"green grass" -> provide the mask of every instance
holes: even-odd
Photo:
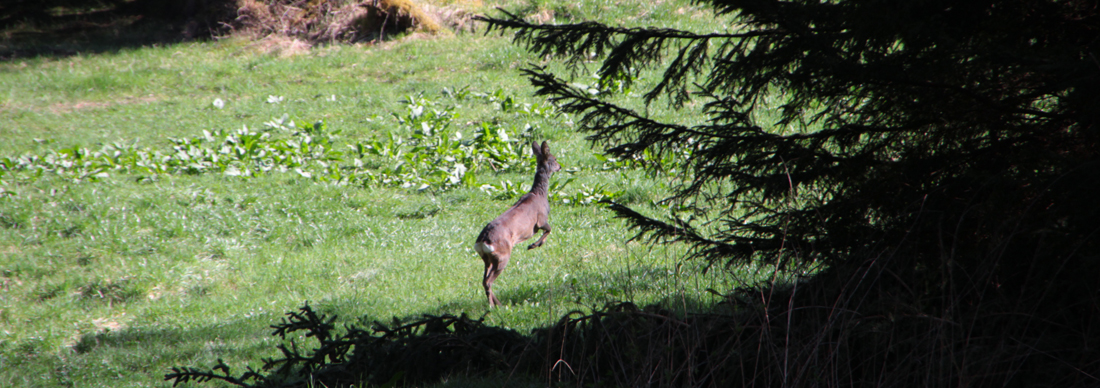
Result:
[[[480,286],[481,263],[470,246],[482,226],[510,205],[511,199],[495,199],[475,186],[421,191],[385,185],[343,184],[280,171],[246,178],[215,173],[153,175],[123,169],[96,180],[9,170],[0,178],[0,338],[0,386],[92,386],[115,387],[166,386],[161,377],[173,366],[209,366],[223,358],[229,365],[259,367],[259,358],[277,355],[268,326],[307,301],[322,312],[341,315],[341,323],[361,323],[422,314],[487,314],[487,304]],[[654,179],[634,169],[609,169],[564,117],[535,118],[505,111],[484,99],[450,100],[440,92],[446,88],[514,97],[519,103],[538,103],[517,68],[539,62],[501,36],[461,35],[354,46],[333,45],[290,56],[269,53],[255,42],[237,39],[124,49],[103,54],[29,58],[0,63],[0,157],[39,155],[75,146],[96,149],[110,142],[132,142],[151,150],[170,150],[169,138],[193,138],[210,129],[262,128],[264,122],[286,115],[308,121],[324,120],[344,144],[409,133],[390,114],[406,112],[403,97],[420,94],[439,103],[456,105],[455,129],[471,134],[479,122],[494,120],[522,128],[525,123],[537,124],[530,138],[547,140],[565,169],[553,181],[575,179],[564,191],[600,186],[623,193],[619,199],[643,207],[666,192],[667,176]],[[705,291],[729,289],[739,278],[718,270],[702,275],[700,263],[679,261],[682,250],[626,242],[632,234],[600,207],[558,204],[552,207],[553,234],[541,249],[519,252],[495,287],[505,306],[485,315],[489,323],[524,331],[553,322],[567,311],[597,307],[611,301],[660,302],[688,309],[718,300]],[[694,16],[699,10],[682,2],[509,3],[510,9],[555,10],[556,18],[597,16],[626,23],[717,29]],[[509,180],[526,191],[531,173],[521,168],[498,172],[478,170],[478,184]],[[680,115],[654,106],[654,115]]]

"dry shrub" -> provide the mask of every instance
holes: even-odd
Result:
[[[439,24],[448,29],[455,32],[473,32],[477,29],[473,19],[473,14],[459,7],[455,6],[436,7],[430,4],[425,4],[421,7],[427,14],[431,15]],[[475,4],[480,7],[480,1],[476,1]]]
[[[439,8],[419,5],[409,0],[378,0],[356,1],[322,0],[282,0],[271,2],[263,2],[259,0],[238,0],[239,8],[235,26],[238,32],[256,36],[282,35],[314,44],[336,42],[349,43],[382,40],[404,33],[417,31],[435,34],[447,31],[443,26],[458,30],[468,29],[471,17],[466,12],[454,7]]]
[[[319,33],[314,35],[314,40],[323,41],[351,41],[382,40],[387,36],[391,36],[408,31],[418,30],[435,33],[440,31],[440,26],[428,15],[413,3],[407,0],[370,0],[352,6],[343,8],[336,20]]]
[[[276,55],[280,57],[289,57],[308,53],[312,46],[309,42],[296,38],[278,34],[271,34],[255,40],[256,41],[248,45],[248,48],[256,52],[268,55]]]

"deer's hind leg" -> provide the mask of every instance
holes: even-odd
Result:
[[[507,266],[509,255],[496,255],[498,256],[482,257],[485,264],[485,270],[483,280],[483,286],[490,305],[490,307],[503,305],[497,298],[492,290],[492,285]]]
[[[496,298],[491,289],[492,282],[490,278],[495,269],[493,264],[490,260],[484,259],[485,269],[482,284],[487,298],[490,305],[490,307],[495,306],[498,302]]]

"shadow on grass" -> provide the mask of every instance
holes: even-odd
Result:
[[[138,331],[97,335],[81,340],[80,349],[140,350],[145,342],[167,348],[189,343],[192,348],[173,356],[174,361],[205,364],[199,367],[177,367],[165,377],[180,382],[216,380],[242,386],[286,386],[435,385],[463,386],[505,381],[519,385],[558,384],[584,386],[673,386],[696,387],[749,386],[910,386],[913,380],[924,386],[953,386],[970,379],[978,386],[1040,386],[1095,387],[1097,330],[1089,321],[1068,329],[1054,325],[1037,329],[1030,314],[1007,314],[995,304],[961,318],[947,319],[921,312],[887,279],[865,287],[838,291],[836,279],[863,279],[863,275],[825,271],[814,278],[775,287],[737,290],[714,302],[675,296],[645,307],[629,303],[611,303],[592,309],[578,308],[550,324],[525,333],[487,324],[479,318],[482,300],[456,300],[439,306],[436,311],[474,310],[477,315],[429,314],[378,322],[363,316],[355,326],[334,325],[333,311],[315,312],[308,304],[275,323],[275,333],[285,338],[306,338],[288,346],[281,338],[270,345],[278,348],[281,356],[268,362],[271,369],[233,373],[225,363],[206,369],[217,353],[199,353],[195,348],[203,337],[219,339],[220,328],[204,328],[184,332]],[[578,292],[599,293],[617,284],[650,284],[668,272],[635,270],[604,274],[594,273],[560,285],[558,291],[577,286]],[[510,304],[544,297],[537,287],[527,287],[503,294]],[[874,295],[878,303],[848,304],[853,296]],[[232,349],[239,359],[263,350]]]
[[[560,317],[555,323],[525,333],[486,324],[483,320],[463,314],[425,315],[365,326],[341,328],[306,305],[276,326],[278,331],[306,333],[307,342],[281,348],[284,357],[274,362],[278,369],[260,374],[233,374],[227,369],[176,368],[168,377],[178,382],[220,380],[243,386],[307,386],[306,380],[322,386],[397,385],[431,385],[454,380],[474,383],[516,378],[518,383],[531,382],[585,386],[673,386],[698,387],[749,386],[911,386],[914,380],[925,386],[955,386],[961,381],[973,381],[975,386],[1045,386],[1095,387],[1096,345],[1095,325],[1068,329],[1053,326],[1036,329],[1031,314],[1006,314],[995,306],[986,306],[966,317],[950,320],[918,311],[887,281],[854,290],[836,290],[834,276],[851,280],[851,274],[826,271],[817,277],[791,284],[734,291],[714,303],[674,296],[645,307],[629,303],[609,303],[594,310],[579,308]],[[576,283],[593,285],[588,291],[598,291],[611,280],[647,283],[635,271],[607,275],[593,274]],[[525,288],[501,294],[511,303],[542,297],[537,289]],[[881,302],[853,307],[846,301],[871,293]],[[455,301],[439,308],[468,307],[472,301]],[[679,306],[693,306],[678,312]]]
[[[517,305],[534,302],[543,303],[565,300],[573,302],[578,309],[596,309],[604,305],[627,301],[637,301],[639,295],[649,294],[661,288],[668,289],[676,289],[676,284],[666,284],[675,281],[668,278],[677,276],[668,274],[673,271],[673,266],[658,265],[658,266],[627,268],[608,273],[596,273],[588,272],[559,281],[521,285],[515,288],[503,287],[494,287],[494,291],[504,305]],[[671,302],[676,302],[674,306],[683,306],[677,311],[693,311],[705,307],[708,303],[681,296],[665,298]],[[670,299],[680,298],[678,302]]]
[[[233,365],[249,364],[254,366],[263,358],[274,357],[278,355],[269,325],[278,321],[277,316],[271,315],[192,328],[138,327],[84,334],[68,351],[62,351],[58,357],[51,349],[5,349],[0,341],[0,358],[4,365],[0,370],[0,386],[98,386],[111,386],[112,382],[129,381],[145,381],[144,385],[159,386],[170,366],[184,364],[214,365],[220,358]]]
[[[176,357],[182,359],[191,359],[204,353],[214,357],[226,355],[232,349],[220,341],[224,339],[237,337],[242,333],[252,333],[249,337],[268,337],[271,329],[257,324],[268,322],[248,320],[184,330],[176,328],[127,328],[119,330],[84,334],[72,348],[78,354],[86,354],[96,352],[108,352],[120,351],[124,352],[168,350]]]
[[[225,24],[235,17],[235,2],[231,0],[103,0],[91,2],[83,0],[5,0],[0,7],[0,62],[32,57],[65,57],[77,55],[118,52],[123,49],[172,44],[197,39],[209,38],[225,30]]]

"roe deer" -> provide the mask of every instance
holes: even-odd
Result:
[[[531,190],[525,194],[508,210],[485,226],[477,238],[473,249],[481,256],[485,266],[483,285],[490,307],[502,305],[491,289],[493,283],[506,267],[514,245],[528,239],[541,229],[543,233],[536,242],[528,246],[529,250],[542,245],[552,230],[548,221],[549,211],[548,193],[549,189],[549,180],[553,173],[561,169],[554,155],[550,153],[548,143],[544,141],[541,147],[533,141],[532,150],[537,160],[537,169]]]

